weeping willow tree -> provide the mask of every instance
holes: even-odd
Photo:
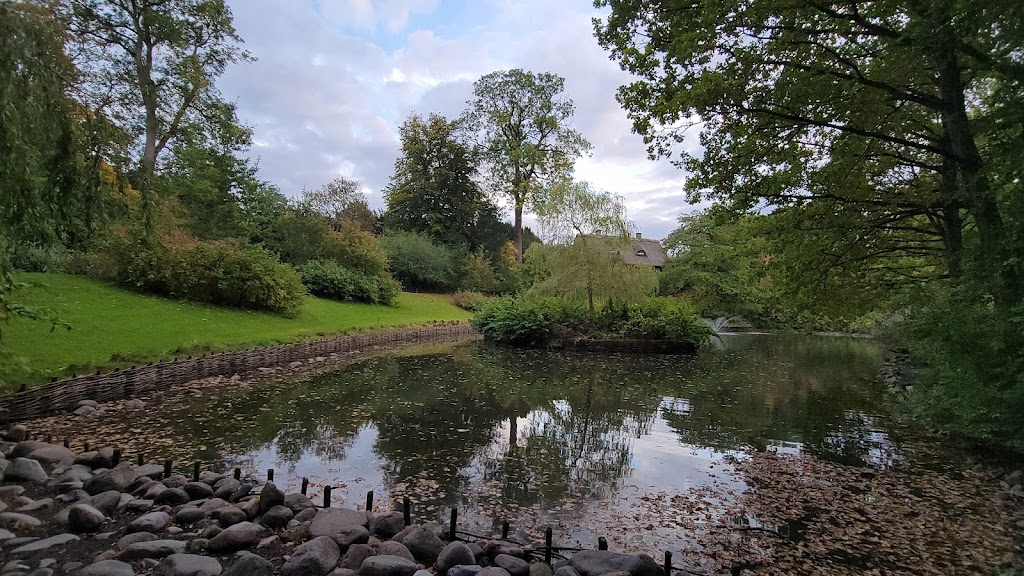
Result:
[[[628,264],[620,257],[620,251],[630,249],[631,222],[627,218],[621,197],[595,188],[589,182],[559,181],[548,186],[536,211],[548,243],[532,245],[527,251],[526,260],[540,278],[531,291],[536,294],[549,295],[586,302],[591,311],[595,310],[597,302],[631,303],[650,297],[658,290],[657,274],[652,268]]]

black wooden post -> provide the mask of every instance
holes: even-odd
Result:
[[[324,489],[323,502],[323,508],[329,508],[331,505],[331,495],[332,487],[327,485]]]
[[[272,469],[268,469],[267,474],[267,480],[271,482],[274,480],[274,469],[270,468]]]
[[[667,576],[671,576],[672,572],[672,555],[671,551],[665,551],[664,556],[664,569]]]
[[[47,434],[45,438],[45,442],[48,443],[52,443],[53,436],[51,435],[53,434]]]
[[[451,512],[450,526],[449,531],[449,540],[453,542],[456,540],[456,534],[457,518],[458,514],[457,512],[457,508],[453,508]]]
[[[144,457],[145,456],[141,453],[137,455],[137,465],[139,466],[143,466],[145,462]]]
[[[200,463],[201,462],[197,461],[194,463],[193,470],[193,481],[197,481],[199,480],[200,472]]]
[[[598,538],[598,550],[608,550],[608,544],[606,538],[602,536]]]
[[[309,482],[308,478],[303,477],[300,491],[303,496],[307,495],[308,488]]]
[[[411,526],[411,502],[409,496],[403,496],[403,506],[404,526]]]
[[[116,466],[121,462],[122,452],[120,448],[114,448],[112,455],[112,461],[111,459],[112,466]]]
[[[70,438],[66,437],[64,439],[64,447],[66,448],[70,448]]]
[[[551,565],[552,551],[552,539],[553,535],[551,526],[545,529],[545,563]]]
[[[374,494],[373,491],[369,491],[366,496],[366,505],[365,510],[368,512],[372,511],[373,502],[374,498]]]
[[[85,441],[84,443],[83,452],[89,452],[90,450],[90,445],[89,441]]]
[[[502,528],[502,534],[501,538],[503,539],[507,539],[509,531],[510,526],[508,521],[503,521]]]
[[[170,477],[172,473],[173,463],[173,459],[166,459],[164,465],[164,477],[165,479]]]
[[[241,469],[237,467],[235,468],[234,469],[234,474],[233,476],[235,480],[239,480],[241,477]]]

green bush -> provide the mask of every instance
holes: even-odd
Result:
[[[154,240],[148,241],[124,235],[112,235],[92,260],[103,264],[90,271],[137,290],[186,300],[246,309],[271,311],[290,317],[297,316],[305,290],[295,269],[280,262],[274,254],[262,248],[241,244],[236,241],[198,242],[168,247]]]
[[[44,246],[33,244],[16,248],[11,259],[14,268],[27,272],[65,272],[72,253],[62,246]]]
[[[356,222],[347,220],[341,223],[339,230],[330,230],[325,236],[317,259],[324,260],[332,260],[344,267],[371,276],[383,276],[387,275],[388,257],[380,243],[372,234],[361,229]]]
[[[406,232],[388,234],[379,240],[388,256],[388,266],[391,273],[402,285],[409,289],[441,292],[454,290],[457,283],[457,256],[451,249],[434,243],[425,234]]]
[[[711,329],[697,314],[689,303],[678,299],[664,298],[653,298],[644,302],[626,307],[623,321],[617,325],[613,324],[612,329],[624,338],[702,343],[710,337]]]
[[[465,291],[474,292],[493,293],[498,290],[499,280],[490,261],[482,249],[468,256],[464,264],[460,288]]]
[[[531,299],[506,297],[499,297],[491,300],[479,308],[471,321],[473,327],[488,339],[499,343],[537,347],[550,347],[559,345],[569,334],[570,328],[581,329],[586,323],[587,310],[580,305],[556,298]]]
[[[480,292],[466,291],[456,291],[449,299],[452,304],[462,309],[474,312],[480,308],[493,298]]]
[[[331,260],[312,260],[298,267],[303,283],[311,294],[328,299],[343,301],[347,300],[375,304],[394,305],[400,290],[400,285],[390,277],[382,276],[372,276],[344,267]]]

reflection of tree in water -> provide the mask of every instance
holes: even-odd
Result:
[[[727,350],[703,353],[692,366],[692,372],[682,385],[662,389],[676,398],[686,398],[679,407],[668,403],[662,406],[661,415],[685,444],[724,451],[748,448],[762,450],[778,442],[800,443],[804,450],[833,461],[862,464],[877,434],[873,418],[863,416],[882,411],[882,393],[868,382],[877,374],[878,353],[872,344],[848,339],[811,339],[800,337],[734,337],[729,337]]]

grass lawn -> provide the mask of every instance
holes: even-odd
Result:
[[[49,322],[16,319],[5,326],[0,325],[4,347],[16,358],[21,358],[32,373],[26,376],[12,373],[11,384],[44,382],[51,377],[166,359],[174,356],[295,341],[328,334],[442,320],[462,320],[470,318],[470,313],[451,305],[445,295],[402,293],[395,307],[336,302],[308,296],[299,317],[291,319],[265,313],[242,311],[173,300],[131,292],[110,284],[83,277],[59,274],[20,274],[18,279],[33,285],[17,293],[15,300],[28,306],[48,308],[73,328],[69,331],[59,328],[51,333]]]

